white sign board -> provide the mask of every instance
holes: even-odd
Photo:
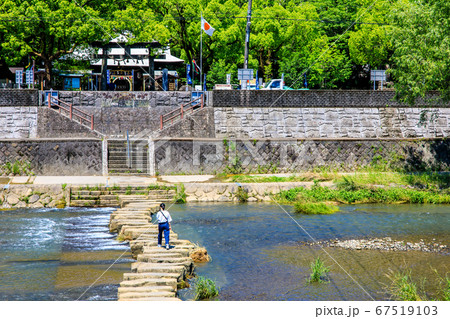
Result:
[[[16,70],[15,74],[16,76],[16,84],[22,84],[23,82],[23,71],[21,70]]]
[[[253,79],[253,69],[238,69],[238,80],[244,80],[242,81],[251,80]]]
[[[370,80],[373,81],[386,81],[386,75],[385,70],[371,70],[371,76]]]
[[[226,74],[226,84],[229,85],[231,84],[231,74]]]
[[[30,69],[31,70],[26,70],[26,84],[33,84],[34,80],[34,72]]]

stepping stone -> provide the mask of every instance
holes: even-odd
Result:
[[[137,266],[136,264],[133,268],[133,263],[132,266],[132,272],[134,269],[137,273],[154,272],[169,272],[181,274],[184,273],[186,267],[183,265],[175,264],[153,263],[140,263]]]
[[[155,272],[151,272],[153,273],[124,273],[123,277],[125,281],[130,281],[142,279],[160,279],[164,280],[169,279],[173,279],[177,280],[179,276],[179,274],[175,273],[159,272],[161,273]]]
[[[174,297],[150,297],[132,298],[123,298],[123,297],[118,300],[120,301],[182,301],[181,299]]]
[[[132,292],[120,293],[118,296],[119,299],[131,299],[140,298],[145,297],[143,298],[154,297],[175,297],[176,293],[175,292],[167,291],[152,291],[148,292]]]
[[[138,262],[157,263],[179,263],[192,262],[191,258],[185,257],[171,257],[151,256],[140,254],[137,259]]]
[[[130,280],[122,281],[120,284],[121,287],[132,287],[153,286],[168,286],[175,290],[176,290],[177,286],[177,279],[175,278],[152,277],[151,277],[150,278],[146,278]]]
[[[165,292],[163,291],[172,292],[176,291],[171,287],[169,286],[141,286],[139,287],[119,287],[118,290],[119,294],[123,293],[140,292]]]

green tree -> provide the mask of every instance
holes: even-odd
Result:
[[[64,55],[71,53],[82,44],[87,44],[103,35],[98,23],[94,19],[98,18],[98,12],[89,6],[81,7],[73,1],[67,0],[50,1],[38,0],[23,1],[19,0],[5,0],[0,8],[0,23],[5,35],[1,44],[2,51],[11,53],[8,57],[10,63],[14,63],[29,54],[35,57],[43,63],[46,73],[47,84],[51,84],[52,78],[52,66],[55,61]]]
[[[394,25],[392,35],[394,47],[392,74],[394,78],[396,91],[399,98],[412,104],[419,97],[424,97],[429,90],[438,90],[441,94],[441,98],[446,101],[450,100],[450,2],[446,0],[400,0],[393,9],[392,18]]]
[[[393,51],[391,37],[390,33],[393,28],[389,24],[389,15],[392,5],[392,0],[382,0],[375,2],[368,0],[356,0],[355,2],[361,7],[357,14],[361,18],[357,21],[362,23],[356,24],[354,30],[350,32],[348,41],[349,49],[349,54],[352,60],[355,64],[362,65],[368,64],[373,68],[380,67],[384,68],[385,65],[389,63]]]

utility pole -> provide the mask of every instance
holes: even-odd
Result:
[[[244,63],[244,69],[247,69],[248,67],[249,46],[250,34],[251,16],[252,0],[248,0],[248,7],[247,20],[246,33],[245,44]]]

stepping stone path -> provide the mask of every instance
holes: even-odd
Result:
[[[110,221],[110,231],[119,233],[119,237],[129,241],[132,254],[136,261],[132,264],[130,273],[125,273],[118,289],[118,301],[138,300],[171,301],[181,301],[177,296],[177,284],[193,274],[194,264],[189,256],[195,247],[189,240],[178,240],[178,235],[172,231],[170,235],[170,249],[166,251],[164,239],[162,243],[164,248],[159,248],[157,244],[158,226],[151,223],[151,213],[158,211],[160,201],[140,197],[123,195],[119,197],[121,207],[111,214]]]

